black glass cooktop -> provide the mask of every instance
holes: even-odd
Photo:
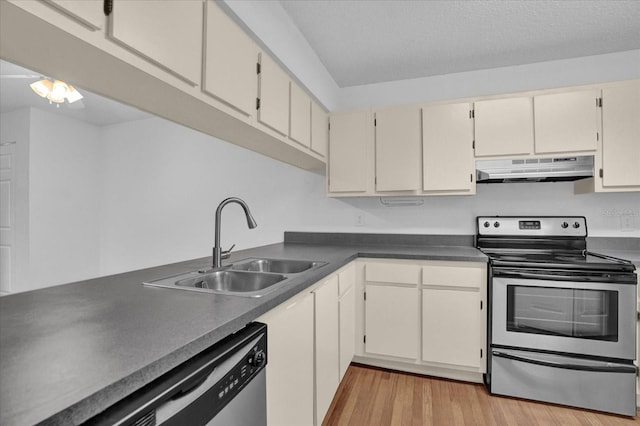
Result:
[[[635,270],[633,264],[627,261],[592,252],[582,251],[568,251],[564,252],[560,251],[551,252],[547,251],[522,251],[500,250],[492,249],[494,250],[482,250],[490,257],[493,267],[516,267],[550,269],[556,268],[565,269],[576,269],[626,272]]]

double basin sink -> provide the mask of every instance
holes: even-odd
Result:
[[[320,268],[328,263],[324,262],[286,259],[272,259],[250,258],[219,269],[210,269],[193,271],[144,283],[145,285],[207,292],[248,297],[260,297],[282,286],[294,275]]]

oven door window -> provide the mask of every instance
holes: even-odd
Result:
[[[618,291],[592,290],[550,287],[536,287],[513,285],[507,285],[507,331],[600,340],[618,342]]]

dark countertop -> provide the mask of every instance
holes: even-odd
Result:
[[[77,424],[86,420],[230,334],[236,332],[261,315],[358,257],[448,260],[487,262],[487,257],[471,246],[432,246],[331,245],[292,243],[280,243],[236,252],[228,262],[254,257],[302,259],[330,262],[321,268],[292,278],[286,286],[260,298],[249,298],[144,286],[142,282],[210,266],[209,257],[0,297],[0,424],[7,426],[33,424],[43,421],[47,424]]]
[[[640,238],[619,238],[597,237],[589,237],[587,240],[587,249],[594,252],[627,260],[633,263],[637,269],[640,269]]]

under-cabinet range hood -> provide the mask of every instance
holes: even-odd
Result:
[[[476,160],[477,183],[522,182],[539,182],[572,181],[585,178],[592,177],[594,172],[594,156],[579,156],[575,157],[547,158],[510,159],[490,160]]]

